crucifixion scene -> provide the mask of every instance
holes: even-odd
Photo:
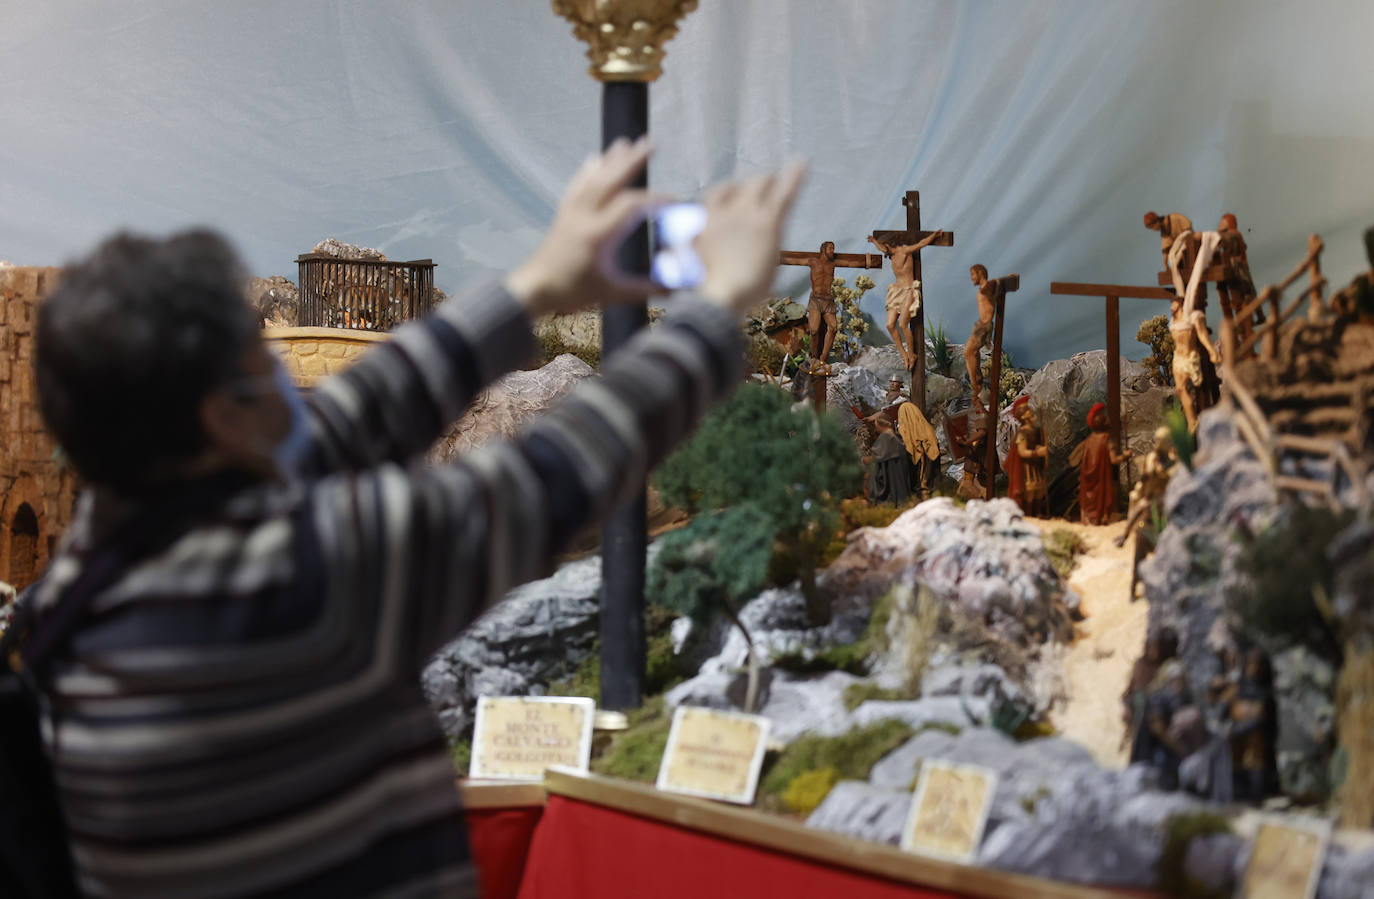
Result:
[[[1307,4],[842,0],[551,0],[546,6],[379,1],[273,5],[61,0],[0,6],[2,153],[0,231],[0,897],[142,899],[435,896],[537,899],[791,895],[865,897],[1370,897],[1374,867],[1374,165],[1374,6],[1322,0]]]

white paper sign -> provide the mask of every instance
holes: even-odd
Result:
[[[661,763],[656,785],[657,789],[744,804],[752,804],[763,760],[770,722],[761,716],[704,708],[680,706],[675,711],[664,756]]]
[[[991,769],[927,758],[923,763],[901,840],[901,848],[910,852],[966,862],[973,860],[980,843],[997,783],[997,775]]]
[[[475,779],[541,780],[547,767],[560,766],[586,773],[590,759],[595,705],[593,699],[578,697],[482,697],[478,699],[469,776]]]

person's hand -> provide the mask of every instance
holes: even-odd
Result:
[[[629,188],[629,184],[642,172],[652,148],[645,137],[637,141],[617,140],[602,154],[590,156],[574,175],[563,195],[550,228],[536,251],[506,279],[506,288],[534,316],[578,311],[596,305],[627,301],[662,291],[646,278],[616,277],[608,258],[639,221],[645,209],[653,205],[656,199],[646,190]]]
[[[805,171],[804,163],[794,162],[779,173],[761,176],[741,183],[722,183],[711,190],[706,199],[707,218],[705,227],[693,242],[706,270],[706,277],[699,291],[707,299],[740,314],[766,297],[773,281],[778,264],[782,228],[799,190]]]

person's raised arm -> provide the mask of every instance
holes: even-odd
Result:
[[[410,616],[416,663],[518,583],[546,573],[555,554],[574,533],[641,489],[649,471],[688,435],[710,405],[732,392],[744,376],[740,322],[744,312],[766,297],[774,276],[782,225],[799,188],[803,169],[795,165],[782,174],[716,188],[707,197],[708,222],[695,244],[708,273],[697,297],[677,297],[665,319],[608,359],[602,376],[580,384],[557,406],[534,419],[515,439],[486,445],[451,464],[404,475],[396,471],[376,494],[376,527],[397,523],[386,554]]]
[[[926,237],[915,243],[902,248],[905,252],[914,253],[928,246],[941,237],[945,233],[941,230],[937,230]]]
[[[565,313],[644,296],[651,288],[646,281],[619,281],[606,274],[598,254],[625,233],[633,214],[650,201],[647,192],[626,187],[643,168],[650,151],[647,141],[614,143],[604,154],[590,156],[570,181],[548,234],[535,252],[502,282],[491,281],[441,305],[430,317],[402,326],[348,370],[321,382],[310,399],[312,445],[303,464],[308,474],[367,469],[385,462],[405,463],[426,451],[449,424],[458,418],[478,391],[534,355],[531,319],[549,313]]]

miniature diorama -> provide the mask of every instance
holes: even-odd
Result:
[[[1275,895],[1345,899],[1374,895],[1374,227],[1363,233],[1361,271],[1334,272],[1350,233],[1283,228],[1242,190],[1160,178],[1148,184],[1077,184],[1063,204],[1110,238],[1079,254],[1071,237],[1035,237],[976,203],[955,206],[945,229],[923,230],[916,176],[933,204],[1002,189],[1004,170],[980,187],[937,152],[863,195],[820,165],[805,188],[817,200],[756,254],[775,275],[727,322],[709,276],[696,299],[647,288],[635,261],[647,248],[646,227],[603,254],[630,261],[607,282],[636,295],[591,311],[535,316],[535,308],[501,312],[530,333],[529,354],[455,407],[438,440],[393,453],[396,479],[420,464],[505,472],[545,510],[491,557],[493,567],[542,548],[571,512],[542,495],[552,481],[595,484],[598,517],[559,533],[538,579],[499,591],[423,665],[418,681],[452,752],[483,895],[542,899],[562,895],[693,895],[663,887],[665,878],[733,896],[719,871],[748,864],[807,895],[1077,897]],[[382,251],[329,238],[295,258],[297,277],[252,278],[245,289],[265,343],[295,385],[329,409],[350,377],[369,390],[380,369],[331,381],[373,352],[449,353],[491,309],[448,320],[433,260],[391,261]],[[0,265],[0,422],[15,430],[0,446],[0,635],[63,546],[82,484],[42,422],[31,365],[36,311],[60,282],[61,270]],[[604,83],[604,137],[641,137],[665,44],[695,2],[644,4],[631,17],[610,12],[623,4],[556,2]],[[624,375],[650,359],[693,415],[651,404]],[[568,398],[608,411],[603,429],[537,430]],[[509,522],[522,497],[493,495],[454,477],[484,520]],[[521,227],[464,230],[459,240],[483,266]],[[408,610],[375,625],[407,644],[441,612]],[[358,513],[402,523],[418,512],[364,495]],[[653,174],[695,184],[670,152]],[[629,447],[631,462],[605,473],[590,462]],[[442,328],[398,333],[437,313]],[[837,213],[848,200],[865,209],[858,222]],[[480,345],[469,368],[495,368]],[[699,342],[664,340],[676,326]]]

